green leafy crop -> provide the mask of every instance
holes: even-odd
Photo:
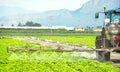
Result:
[[[71,53],[58,53],[54,52],[40,53],[41,52],[35,53],[37,52],[33,53],[28,52],[18,53],[7,53],[7,49],[6,51],[7,46],[26,46],[24,45],[32,46],[36,46],[36,44],[34,43],[27,42],[25,41],[17,40],[9,38],[1,38],[0,41],[0,72],[120,72],[120,69],[118,68],[113,68],[111,61],[110,63],[101,63],[97,61],[93,60],[90,60],[86,58],[81,57]]]

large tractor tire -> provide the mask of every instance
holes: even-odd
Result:
[[[100,61],[109,61],[110,59],[110,52],[102,51],[96,51],[96,58]],[[102,49],[103,45],[102,36],[97,36],[96,39],[95,45],[96,43],[96,49]],[[110,46],[109,42],[106,38],[105,42],[106,44],[106,48]]]

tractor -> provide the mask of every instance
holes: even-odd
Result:
[[[109,61],[110,59],[110,55],[112,51],[119,52],[120,52],[120,8],[113,10],[106,10],[106,7],[104,7],[104,11],[102,12],[99,12],[95,13],[95,18],[97,19],[99,18],[99,14],[102,13],[100,14],[104,14],[104,19],[105,17],[104,22],[102,28],[101,35],[97,36],[96,37],[95,45],[96,47],[96,58],[100,61]]]

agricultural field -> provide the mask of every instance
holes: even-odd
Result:
[[[95,48],[95,42],[96,36],[89,35],[91,36],[39,36],[38,38],[46,40],[52,40],[56,42],[58,41],[62,43],[77,44],[75,45],[86,46],[93,48]]]
[[[4,36],[5,37],[0,37],[0,72],[120,72],[120,70],[119,68],[115,68],[113,67],[113,63],[111,62],[102,63],[95,60],[94,60],[79,56],[69,52],[65,53],[67,52],[14,52],[8,53],[7,51],[7,47],[10,46],[16,47],[17,46],[27,46],[28,48],[31,47],[35,47],[35,49],[39,49],[39,47],[43,48],[44,49],[50,49],[47,47],[43,47],[38,45],[40,44],[25,41],[13,39],[12,37],[8,37]],[[76,41],[74,42],[69,42],[68,38],[69,39],[71,40],[76,38],[74,37],[74,36],[70,39],[69,35],[66,39],[64,36],[62,38],[66,41],[61,41],[63,40],[59,37],[52,37],[51,35],[50,39],[49,37],[46,36],[45,38],[41,36],[41,37],[38,38],[46,39],[44,38],[53,40],[57,41],[58,40],[62,42],[77,43],[79,44],[80,43]],[[89,36],[92,38],[95,38],[93,37]],[[93,46],[95,45],[91,45],[89,46]],[[80,37],[76,37],[77,38],[79,38]],[[53,47],[52,49],[54,49]]]

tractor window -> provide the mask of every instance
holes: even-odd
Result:
[[[115,22],[120,22],[120,13],[118,14],[112,14],[112,21]]]

